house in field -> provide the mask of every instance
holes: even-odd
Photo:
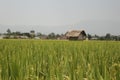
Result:
[[[85,40],[86,38],[86,34],[84,30],[74,30],[66,32],[66,33],[65,35],[67,39],[72,40]]]

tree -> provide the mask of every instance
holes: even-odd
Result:
[[[17,35],[21,35],[21,32],[17,31],[14,33]]]
[[[89,40],[93,37],[89,34],[87,35]]]
[[[31,37],[30,33],[22,33],[23,36],[27,36],[29,39]]]
[[[98,38],[99,38],[99,36],[95,34],[95,37]]]
[[[56,37],[55,38],[55,33],[51,32],[53,33],[51,33],[48,35],[48,39],[55,39]]]
[[[33,30],[30,31],[31,38],[34,38],[35,36],[35,31]]]
[[[59,38],[61,35],[60,34],[56,34],[56,38]]]
[[[111,40],[111,34],[109,33],[107,33],[105,37],[106,40]]]
[[[38,38],[39,37],[42,36],[42,33],[38,32],[40,33],[37,33]]]
[[[8,38],[10,38],[11,32],[10,28],[9,30],[8,28],[7,31]]]

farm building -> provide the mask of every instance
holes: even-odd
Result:
[[[67,39],[72,40],[85,40],[86,38],[86,34],[84,30],[74,30],[66,32],[66,33],[65,35]]]

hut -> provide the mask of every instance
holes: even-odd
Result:
[[[66,32],[66,33],[65,35],[67,39],[72,40],[85,40],[86,38],[86,34],[84,30],[74,30]]]

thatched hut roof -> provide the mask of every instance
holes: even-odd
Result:
[[[85,35],[86,37],[86,34],[84,30],[71,30],[73,31],[68,31],[65,35],[68,37],[77,37],[81,34]]]

